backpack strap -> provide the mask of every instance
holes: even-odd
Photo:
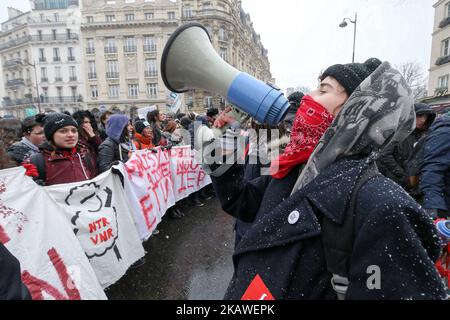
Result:
[[[30,160],[36,167],[38,171],[39,175],[39,176],[35,178],[36,182],[41,185],[45,185],[46,179],[46,168],[44,155],[41,152],[33,154],[30,158]]]
[[[331,282],[339,300],[344,300],[347,289],[349,285],[348,275],[350,266],[350,261],[354,243],[354,223],[356,214],[357,198],[360,190],[368,181],[377,176],[381,176],[374,162],[372,162],[362,173],[358,179],[354,188],[352,194],[348,209],[342,225],[338,225],[323,215],[321,220],[322,234],[322,243],[327,267],[327,271],[333,275]]]

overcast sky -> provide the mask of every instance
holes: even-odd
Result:
[[[242,0],[244,10],[250,14],[256,31],[260,34],[264,45],[268,49],[272,73],[281,89],[302,85],[312,88],[316,86],[316,80],[320,72],[331,64],[351,62],[353,41],[353,24],[349,23],[346,29],[339,28],[340,23],[344,17],[354,18],[355,12],[358,13],[356,48],[356,61],[361,62],[371,57],[377,57],[397,65],[409,61],[417,61],[426,72],[429,68],[431,51],[431,35],[433,26],[434,10],[432,6],[437,0],[274,0]],[[7,18],[7,7],[10,6],[29,11],[29,0],[0,0],[0,22]]]

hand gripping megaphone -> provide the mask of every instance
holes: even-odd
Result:
[[[226,98],[229,102],[260,122],[275,125],[283,119],[289,109],[289,103],[280,90],[232,67],[222,59],[213,48],[209,34],[205,27],[199,23],[188,23],[178,28],[170,37],[163,52],[161,65],[162,77],[167,88],[173,92],[182,93],[194,89],[204,90],[218,94]]]

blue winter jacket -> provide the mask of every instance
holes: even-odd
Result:
[[[425,141],[424,160],[422,171],[421,188],[425,196],[424,203],[424,207],[428,209],[437,209],[441,211],[449,211],[450,207],[450,116],[446,115],[437,120],[431,129],[431,132]]]

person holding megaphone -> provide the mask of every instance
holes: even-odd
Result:
[[[217,123],[227,123],[226,130],[210,129],[198,130],[196,139],[201,146],[199,160],[212,179],[215,191],[225,212],[251,225],[236,244],[233,257],[234,273],[224,298],[234,300],[299,299],[446,299],[445,288],[434,265],[440,255],[440,246],[433,222],[422,208],[399,186],[379,173],[375,164],[378,151],[389,144],[400,142],[415,129],[414,103],[411,91],[402,75],[387,62],[372,58],[363,63],[339,64],[330,67],[321,75],[319,87],[303,97],[294,121],[290,141],[283,154],[271,164],[270,175],[264,175],[249,181],[243,178],[244,166],[230,161],[238,159],[235,140],[240,134],[239,126],[246,118],[244,112],[262,123],[275,124],[281,121],[289,108],[289,103],[277,89],[238,71],[221,60],[211,46],[207,32],[199,24],[183,25],[173,34],[164,51],[162,66],[163,78],[168,88],[176,90],[203,89],[223,95],[242,112],[231,110],[224,119],[218,118]],[[211,164],[210,159],[220,159]],[[231,114],[236,121],[229,120]]]
[[[439,248],[433,223],[424,210],[395,183],[379,174],[375,164],[376,152],[386,145],[405,138],[413,131],[415,124],[414,106],[410,91],[401,75],[386,62],[382,64],[378,59],[371,59],[363,64],[336,65],[329,68],[322,74],[319,87],[302,99],[292,130],[291,140],[283,154],[271,164],[271,175],[260,177],[248,182],[243,179],[243,167],[235,164],[222,175],[212,178],[215,190],[225,211],[237,218],[252,224],[236,245],[234,256],[235,271],[225,297],[229,299],[253,298],[258,283],[263,282],[267,296],[277,299],[446,299],[445,290],[434,265],[439,256]],[[373,285],[369,285],[371,275],[379,276]],[[373,267],[379,274],[370,273]]]

